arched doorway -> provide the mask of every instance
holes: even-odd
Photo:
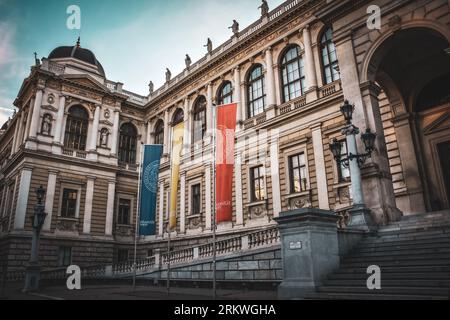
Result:
[[[397,207],[405,214],[409,214],[446,209],[450,208],[450,127],[450,67],[449,42],[443,35],[429,28],[419,27],[399,30],[382,42],[371,57],[366,78],[380,86],[381,90],[378,99],[383,126]]]

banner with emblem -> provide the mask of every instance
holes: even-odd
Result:
[[[184,127],[184,122],[182,122],[173,127],[172,143],[171,164],[171,175],[170,196],[169,219],[169,227],[172,231],[176,226],[177,199],[179,178],[181,155],[183,145]]]
[[[216,223],[232,221],[232,187],[233,179],[234,159],[235,139],[236,119],[237,103],[225,105],[217,107],[217,119],[216,142]]]
[[[158,185],[158,180],[160,165],[160,161],[162,153],[163,147],[162,145],[145,145],[144,148],[143,162],[141,172],[140,197],[140,211],[139,236],[156,235],[156,226],[155,222],[156,216],[156,205]]]

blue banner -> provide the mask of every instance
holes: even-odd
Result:
[[[163,147],[162,145],[144,145],[144,151],[143,164],[141,168],[140,199],[140,212],[139,235],[143,236],[156,234],[156,226],[155,222],[156,218],[156,208],[158,185],[158,180],[160,165],[160,161],[162,153]]]

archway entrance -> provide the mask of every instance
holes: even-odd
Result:
[[[378,98],[386,142],[396,202],[397,206],[405,215],[450,208],[450,46],[448,40],[436,31],[425,28],[411,28],[398,31],[383,42],[375,52],[370,61],[368,79],[378,84],[382,90]]]

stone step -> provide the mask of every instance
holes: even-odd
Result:
[[[425,254],[427,254],[450,253],[450,243],[445,247],[414,249],[410,248],[412,247],[406,248],[392,248],[392,250],[385,248],[365,250],[359,250],[352,253],[349,257],[370,257],[393,256],[399,256]]]
[[[382,274],[387,273],[400,273],[404,274],[413,273],[445,273],[450,274],[450,266],[446,265],[442,265],[438,266],[395,266],[391,267],[387,266],[383,267]],[[335,274],[366,274],[367,265],[359,267],[342,267],[335,272]]]
[[[400,234],[405,234],[417,232],[431,232],[437,230],[450,230],[450,220],[446,220],[444,221],[429,222],[413,223],[397,223],[391,224],[387,226],[382,227],[377,230],[379,235],[389,234],[387,233],[394,232]]]
[[[450,211],[448,208],[447,210],[443,210],[439,211],[422,213],[420,214],[406,215],[402,216],[401,222],[402,221],[419,221],[425,219],[436,219],[450,217]]]
[[[411,279],[418,280],[450,280],[450,272],[441,272],[437,273],[429,272],[387,272],[384,270],[382,270],[381,277],[382,281],[387,280],[407,280]],[[366,281],[369,275],[365,272],[367,271],[362,269],[357,272],[351,272],[343,273],[345,272],[331,274],[327,278],[330,280],[356,280],[360,279]]]
[[[389,279],[384,277],[382,272],[381,277],[381,288],[392,287],[400,287],[404,288],[411,287],[422,287],[445,288],[450,289],[450,279]],[[366,283],[368,276],[368,274],[366,279],[334,279],[326,280],[324,283],[325,286],[336,286],[359,287],[366,287]]]
[[[411,259],[395,260],[389,259],[391,260],[380,260],[380,259],[357,261],[344,261],[341,266],[344,268],[352,268],[357,267],[362,268],[366,268],[370,265],[377,265],[381,268],[387,267],[404,266],[446,266],[450,265],[450,259],[448,258],[446,259],[435,259],[431,260],[425,259],[417,260]]]
[[[403,251],[404,250],[416,250],[442,248],[450,248],[450,242],[431,242],[427,243],[415,242],[409,242],[407,243],[398,243],[387,245],[381,244],[381,245],[359,246],[354,249],[351,254],[367,253],[372,252],[389,252],[393,250]]]
[[[416,295],[405,295],[383,294],[364,294],[350,293],[328,292],[322,292],[318,293],[310,293],[305,296],[305,299],[318,300],[446,300],[449,298],[445,296]]]
[[[432,243],[435,242],[446,242],[450,241],[450,233],[445,233],[441,231],[431,233],[431,234],[423,232],[408,236],[400,236],[397,234],[389,235],[385,235],[377,237],[372,236],[362,240],[358,246],[364,246],[384,244],[395,244],[401,242],[405,243],[412,242]]]
[[[339,293],[362,294],[371,294],[376,295],[385,294],[404,295],[439,296],[448,298],[450,293],[450,288],[422,287],[384,287],[382,286],[380,290],[369,290],[365,285],[362,287],[338,286],[322,286],[317,289],[318,292]]]
[[[343,262],[358,262],[381,261],[406,261],[417,262],[425,260],[439,260],[441,259],[450,261],[450,252],[434,253],[427,252],[425,253],[421,253],[399,254],[394,256],[390,255],[383,254],[379,255],[374,255],[376,254],[366,256],[354,255],[349,256],[343,259]]]

